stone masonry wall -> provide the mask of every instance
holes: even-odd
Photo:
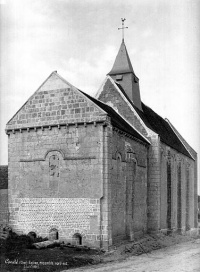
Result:
[[[103,192],[103,196],[101,199],[101,206],[100,204],[101,213],[100,211],[101,217],[101,226],[100,230],[101,238],[101,247],[106,248],[104,249],[109,249],[110,246],[112,246],[112,228],[111,207],[111,173],[112,163],[111,165],[112,159],[112,149],[110,148],[112,143],[113,138],[112,135],[112,128],[111,124],[106,126],[102,126],[103,140]]]
[[[151,141],[151,145],[149,149],[148,160],[148,194],[147,201],[148,209],[147,207],[148,223],[148,231],[156,231],[159,229],[160,219],[160,211],[159,207],[160,203],[160,157],[159,152],[160,140],[158,135],[146,127],[141,120],[141,119],[132,108],[129,107],[126,102],[119,93],[114,85],[109,78],[108,78],[103,87],[103,89],[98,98],[100,100],[110,105],[123,116],[141,133],[145,136]]]
[[[151,138],[151,145],[149,149],[148,160],[148,182],[147,193],[148,191],[147,200],[147,205],[148,227],[148,231],[151,232],[157,231],[159,230],[160,220],[160,173],[161,175],[160,168],[160,139],[158,135],[152,135]]]
[[[171,167],[171,181],[172,185],[171,190],[172,197],[171,208],[171,231],[179,231],[183,233],[187,232],[192,234],[196,232],[195,220],[194,205],[195,207],[194,186],[194,181],[195,179],[194,174],[195,162],[191,159],[179,153],[175,150],[161,143],[161,198],[161,220],[160,229],[163,231],[167,231],[167,168],[167,160],[170,153]],[[179,230],[178,221],[181,218],[181,227]],[[178,186],[178,181],[179,177],[182,183]],[[178,194],[182,194],[179,196],[180,200],[178,200]],[[178,201],[181,201],[179,206]],[[180,186],[180,189],[177,187]]]
[[[0,227],[5,225],[8,224],[9,215],[8,210],[8,189],[0,189]]]
[[[32,96],[22,107],[16,114],[8,123],[6,129],[21,129],[29,127],[48,126],[54,124],[61,124],[83,122],[101,121],[105,119],[105,113],[96,106],[79,91],[74,87],[70,85],[64,81],[54,72],[46,81]]]
[[[113,136],[111,145],[112,149],[111,180],[111,201],[112,235],[112,242],[114,243],[125,238],[131,240],[137,236],[145,233],[147,229],[147,147],[140,143],[124,135],[119,130],[113,129]]]
[[[6,165],[1,165],[0,168],[0,228],[3,226],[7,225],[9,216],[8,209],[8,166]]]
[[[102,150],[103,146],[102,139],[102,126],[91,124],[85,125],[62,127],[42,128],[26,130],[9,134],[9,200],[10,224],[14,231],[26,233],[34,231],[39,235],[48,236],[51,228],[56,228],[59,234],[59,238],[65,240],[71,240],[74,233],[80,233],[83,237],[84,244],[91,244],[99,247],[100,241],[99,231],[100,227],[100,200],[103,195],[103,181]]]

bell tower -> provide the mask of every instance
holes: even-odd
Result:
[[[123,88],[125,92],[129,98],[138,109],[142,110],[140,94],[139,82],[139,78],[135,75],[129,56],[126,47],[124,40],[124,29],[128,27],[124,27],[124,23],[125,19],[122,18],[122,28],[118,28],[123,30],[122,31],[122,42],[113,66],[111,70],[107,75],[111,76],[114,80],[118,82]]]

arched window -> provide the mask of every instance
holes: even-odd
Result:
[[[30,240],[34,240],[37,236],[35,232],[33,231],[32,231],[28,233],[28,236],[32,239]]]
[[[190,228],[190,200],[189,202],[190,194],[190,182],[189,184],[190,179],[189,181],[190,177],[189,166],[187,163],[186,168],[186,230],[189,230]]]
[[[168,151],[167,166],[167,227],[169,232],[171,229],[172,210],[172,190],[171,173],[171,156],[170,151]]]
[[[137,164],[136,160],[134,159],[132,159],[133,175],[134,178],[136,176]]]
[[[52,228],[49,232],[49,240],[58,240],[59,236],[58,234],[58,230],[56,228]]]
[[[182,196],[181,192],[182,190],[181,177],[182,179],[181,174],[181,163],[179,160],[177,167],[177,228],[180,232],[181,231],[182,225],[182,199],[181,194]]]
[[[119,184],[120,183],[121,171],[121,156],[118,152],[117,157],[117,183]]]
[[[55,154],[55,152],[49,156],[49,189],[50,189],[52,194],[56,193],[58,191],[60,175],[60,162],[58,154]]]
[[[82,237],[80,233],[76,233],[73,235],[73,239],[76,245],[82,245]]]
[[[49,174],[51,177],[58,178],[60,173],[59,172],[59,157],[56,155],[51,155],[49,159]]]

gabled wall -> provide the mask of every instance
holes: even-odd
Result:
[[[54,72],[50,76],[42,85],[28,100],[8,123],[6,127],[7,130],[17,129],[21,129],[29,127],[34,127],[57,124],[61,124],[83,122],[100,121],[105,120],[106,113],[88,99],[77,89],[68,83],[63,80],[58,74]]]
[[[9,200],[10,224],[14,231],[24,233],[35,231],[37,235],[49,236],[51,229],[57,229],[59,239],[71,241],[74,234],[79,233],[82,237],[83,244],[91,244],[95,246],[100,246],[100,231],[101,227],[100,200],[103,194],[103,123],[108,115],[82,93],[54,72],[30,98],[7,124],[9,168]]]
[[[9,134],[9,200],[10,224],[14,231],[25,233],[33,231],[42,236],[48,236],[51,229],[56,228],[59,234],[59,238],[70,241],[75,233],[80,233],[83,237],[85,244],[99,245],[100,211],[100,199],[103,195],[102,188],[103,179],[102,172],[102,144],[102,126],[90,124],[92,125],[74,127],[74,125],[60,128],[54,127],[50,130],[47,128],[43,130],[42,129],[19,132]]]

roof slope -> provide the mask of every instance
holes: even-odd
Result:
[[[7,164],[5,167],[5,165],[1,165],[0,168],[0,189],[8,189],[8,168]]]
[[[150,144],[150,142],[138,131],[132,126],[123,118],[112,108],[106,104],[96,99],[81,91],[85,96],[86,96],[93,102],[106,112],[107,112],[108,116],[112,117],[111,118],[111,122],[113,125],[113,126],[118,128],[123,131],[148,144]]]
[[[193,159],[194,159],[191,155],[177,136],[172,129],[168,123],[160,116],[156,113],[150,108],[146,106],[146,105],[142,103],[143,112],[145,117],[145,120],[143,120],[147,126],[157,133],[158,133],[162,142],[178,151],[183,154]]]
[[[179,138],[185,146],[186,148],[192,156],[192,157],[196,159],[197,155],[197,153],[187,142],[177,130],[168,119],[165,119],[168,123],[170,126],[174,131]]]
[[[125,92],[122,86],[117,82],[115,82],[115,83],[119,89],[130,103],[135,110],[148,128],[149,128],[155,132],[159,135],[162,142],[183,154],[194,160],[195,156],[193,156],[193,152],[188,148],[190,147],[191,148],[188,143],[184,140],[185,141],[182,141],[182,137],[178,132],[177,130],[173,130],[172,128],[167,121],[160,116],[149,107],[142,103],[142,107],[143,111],[140,110],[134,105]]]

